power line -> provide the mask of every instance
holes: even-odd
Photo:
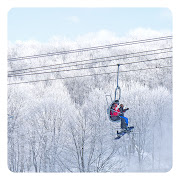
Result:
[[[94,67],[88,67],[82,68],[70,69],[66,70],[68,69],[63,70],[53,71],[44,72],[38,73],[20,74],[9,76],[7,77],[15,77],[20,76],[35,75],[39,75],[44,74],[55,73],[68,71],[81,70],[90,69],[94,68],[93,69],[97,68],[101,68],[110,67],[117,66],[117,64],[112,64],[114,65],[106,65]],[[169,58],[172,58],[172,56],[168,57],[158,58],[146,60],[140,61],[130,62],[121,64],[121,66],[123,65],[127,65],[140,63],[145,62],[149,62],[161,60],[165,60]]]
[[[31,59],[43,57],[59,55],[72,53],[83,52],[92,50],[96,50],[108,48],[123,46],[137,44],[149,42],[151,42],[165,40],[172,39],[172,36],[166,36],[164,37],[154,38],[142,40],[128,42],[112,44],[102,46],[98,46],[87,48],[77,49],[73,50],[63,51],[51,53],[42,54],[36,55],[28,56],[13,58],[9,58],[8,61],[17,61]]]
[[[75,76],[68,77],[58,78],[54,78],[43,80],[30,81],[26,81],[14,83],[10,83],[7,85],[13,85],[22,84],[29,83],[42,82],[52,80],[58,80],[69,79],[74,78],[87,77],[99,75],[104,75],[118,73],[116,72],[108,72],[110,73],[105,73],[93,74],[89,75]],[[161,67],[145,68],[141,69],[129,70],[125,71],[121,71],[121,73],[132,72],[143,70],[151,70],[156,69],[169,68],[173,66],[161,66]]]
[[[121,59],[125,58],[123,57],[130,58],[144,56],[153,55],[161,53],[165,53],[172,52],[172,51],[159,52],[155,53],[156,52],[156,51],[169,50],[173,48],[171,47],[169,48],[157,49],[153,50],[143,51],[132,53],[120,55],[104,57],[92,59],[77,61],[70,62],[58,64],[51,65],[47,66],[43,66],[31,68],[21,69],[22,70],[8,71],[12,73],[12,72],[16,72],[18,73],[12,74],[9,75],[13,75],[24,74],[29,73],[27,72],[22,72],[24,73],[19,72],[19,74],[17,71],[25,71],[30,70],[29,72],[38,72],[46,70],[56,69],[68,67],[68,68],[70,67],[82,65],[88,65],[101,62],[104,62],[104,59],[111,58],[113,58],[120,57],[117,59],[110,59],[106,60],[106,62],[109,61],[121,60],[119,58],[122,57]],[[88,62],[90,61],[91,63],[78,64],[66,66],[61,66],[65,64],[66,65],[73,63],[73,64],[75,63],[84,62]],[[151,52],[155,52],[150,54],[147,54],[139,55],[141,53],[148,53]],[[134,56],[128,57],[126,56],[132,55],[136,55],[137,53],[138,55],[139,56]],[[102,58],[102,61],[94,61],[97,60],[101,60]],[[42,68],[49,68],[47,69],[40,69]],[[94,62],[91,62],[92,61]],[[56,67],[57,66],[59,67]],[[32,71],[33,70],[35,71]]]

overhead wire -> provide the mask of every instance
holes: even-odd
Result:
[[[13,72],[20,71],[24,71],[32,69],[37,69],[47,67],[53,67],[58,65],[62,65],[66,64],[64,65],[75,63],[90,61],[96,60],[100,59],[111,58],[122,56],[126,56],[142,53],[146,53],[151,52],[164,50],[168,49],[172,49],[172,47],[167,47],[169,48],[154,49],[145,51],[141,51],[133,53],[124,54],[112,56],[101,57],[99,58],[94,58],[86,60],[74,61],[61,63],[59,64],[48,65],[36,67],[29,68],[19,69],[20,70],[16,69],[18,70],[9,71],[7,71],[11,73]],[[67,67],[66,65],[65,67]]]
[[[108,73],[102,73],[87,75],[72,76],[68,77],[54,78],[41,80],[27,81],[20,82],[10,83],[7,85],[12,85],[23,84],[30,83],[41,82],[53,80],[59,80],[76,78],[83,77],[87,77],[99,75],[102,75],[113,74],[117,72],[110,72]],[[132,72],[143,70],[151,70],[156,69],[169,68],[173,66],[170,65],[168,66],[162,66],[158,67],[146,68],[138,69],[123,71],[121,71],[121,73]]]
[[[33,59],[43,57],[45,57],[59,55],[72,53],[83,52],[92,50],[96,50],[108,48],[123,46],[137,44],[149,42],[152,42],[164,40],[172,39],[172,36],[167,36],[163,37],[153,38],[150,39],[140,40],[128,42],[112,44],[102,46],[98,46],[87,48],[76,49],[72,50],[56,52],[43,54],[34,55],[21,57],[13,58],[8,58],[9,63],[11,61],[20,61],[29,59]]]
[[[85,60],[69,62],[65,63],[57,64],[46,66],[42,66],[31,68],[27,68],[19,70],[9,71],[7,72],[10,72],[10,76],[14,75],[25,74],[31,72],[40,72],[46,70],[58,69],[63,68],[76,66],[83,65],[88,65],[97,63],[104,62],[104,58],[105,59],[107,63],[107,61],[114,61],[126,58],[132,58],[136,57],[154,55],[162,53],[167,53],[172,52],[172,47],[168,47],[170,48],[156,49],[155,49],[147,51],[142,51],[133,53],[117,55],[116,56],[112,56],[97,58]],[[89,62],[90,60],[90,63],[76,64],[73,63],[85,62]],[[154,52],[150,54],[145,54],[139,55],[142,53],[147,53],[150,52]],[[72,63],[75,65],[63,66],[64,65],[71,64]],[[130,55],[135,55],[138,54],[137,56],[134,56],[126,57]],[[28,72],[18,72],[21,71],[28,71],[26,70],[31,70]],[[162,49],[163,50],[170,50],[168,51],[162,52]],[[118,57],[118,59],[108,59],[111,58],[115,58]],[[154,53],[157,51],[161,51],[161,52]],[[96,60],[102,60],[100,61],[94,61]],[[57,66],[59,67],[56,67]],[[47,68],[49,69],[46,69]]]
[[[39,75],[44,74],[55,73],[68,71],[81,70],[90,69],[94,68],[92,69],[101,68],[110,67],[117,66],[117,64],[112,64],[114,65],[105,65],[93,67],[78,68],[74,69],[69,69],[54,71],[43,72],[39,73],[41,72],[38,73],[20,74],[9,76],[7,77],[16,77],[20,76],[35,75]],[[123,65],[127,65],[140,63],[145,62],[149,62],[161,60],[165,60],[169,58],[172,58],[172,56],[167,56],[169,57],[158,58],[150,59],[139,61],[124,63],[120,64],[121,66]]]
[[[10,61],[14,61],[30,59],[35,58],[50,56],[64,54],[94,50],[108,48],[114,47],[121,46],[136,44],[148,42],[151,42],[163,40],[172,39],[172,36],[165,36],[167,37],[162,37],[149,39],[136,41],[127,42],[123,43],[113,44],[103,46],[99,46],[87,48],[78,49],[66,51],[57,52],[53,53],[42,54],[30,56],[21,57],[17,58],[11,58],[7,60]],[[49,69],[48,70],[63,68],[68,67],[84,65],[89,65],[95,63],[104,62],[102,61],[97,61],[89,63],[79,64],[78,65],[77,62],[85,62],[100,59],[106,59],[106,61],[113,61],[123,59],[125,58],[112,59],[114,60],[110,59],[107,60],[107,58],[117,57],[122,56],[122,57],[126,56],[126,58],[130,58],[137,57],[145,56],[159,54],[159,53],[155,53],[155,51],[161,50],[167,50],[172,48],[162,48],[164,49],[159,49],[147,51],[143,51],[146,52],[154,52],[154,53],[142,55],[135,56],[131,57],[127,57],[127,55],[138,54],[142,53],[142,51],[140,52],[133,53],[120,55],[105,57],[92,59],[80,61],[63,63],[62,64],[58,64],[47,66],[43,66],[31,68],[25,68],[27,69],[26,70],[44,68],[48,67]],[[23,71],[24,69],[12,71],[8,71],[12,73],[13,74],[9,74],[9,77],[13,77],[29,75],[33,75],[49,73],[53,73],[67,71],[79,70],[95,68],[102,68],[104,67],[117,66],[113,64],[114,65],[107,65],[92,67],[87,67],[72,69],[68,69],[56,71],[46,71],[43,70],[47,70],[48,69],[43,69],[21,73],[19,73],[15,74],[11,72]],[[82,77],[86,77],[96,75],[111,74],[116,72],[111,72],[109,73],[103,73],[87,75],[82,75],[70,77],[53,78],[41,80],[15,82],[13,83],[9,83],[8,85],[36,82],[60,79],[64,79]],[[120,65],[134,64],[137,63],[155,61],[160,60],[164,60],[168,58],[173,58],[169,56],[169,57],[158,58],[140,61],[130,62],[124,63]],[[162,66],[160,67],[152,68],[137,69],[122,71],[120,72],[128,72],[142,70],[155,69],[160,68],[164,68],[173,67],[171,66]],[[76,64],[75,65],[59,67],[54,67],[58,65],[69,64],[71,63],[76,63]],[[164,52],[160,52],[160,53],[164,53],[173,52],[169,50],[169,51]],[[38,71],[45,71],[41,73]]]

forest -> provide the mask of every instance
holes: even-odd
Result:
[[[36,41],[32,41],[9,43],[8,48],[8,152],[8,166],[10,171],[15,172],[122,172],[166,172],[170,170],[172,166],[172,46],[172,36],[165,34],[150,34],[140,35],[135,34],[120,38],[93,39],[77,40],[55,39],[47,43],[43,43]],[[125,135],[120,140],[115,140],[116,132],[120,127],[120,123],[110,122],[107,112],[109,106],[114,99],[114,95],[117,82],[117,64],[120,64],[119,85],[121,89],[121,97],[120,102],[130,109],[124,115],[129,118],[129,125],[135,127],[133,132]]]

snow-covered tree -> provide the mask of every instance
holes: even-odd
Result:
[[[8,92],[8,165],[10,170],[14,172],[95,172],[164,171],[168,171],[171,167],[172,161],[172,68],[140,70],[139,69],[155,68],[161,66],[172,66],[171,40],[131,45],[74,53],[21,60],[8,62],[9,79]],[[120,38],[103,31],[103,36],[97,38],[97,34],[90,34],[72,41],[55,39],[45,44],[36,41],[18,42],[15,44],[9,44],[8,58],[20,57],[79,49],[86,47],[102,46],[108,44],[131,41],[156,37],[165,36],[166,35],[153,31],[140,29],[130,33],[125,37]],[[119,83],[122,92],[120,102],[130,109],[125,114],[129,119],[129,124],[135,126],[134,133],[124,136],[118,141],[113,141],[118,127],[119,130],[120,124],[109,121],[107,113],[108,106],[106,100],[107,95],[111,95],[113,101],[116,84],[116,74],[117,68],[116,64],[121,64],[120,68]],[[10,84],[16,82],[27,82],[34,81],[33,83]],[[99,75],[83,77],[82,76],[105,73],[105,75]],[[60,79],[58,78],[81,76],[76,78]],[[102,39],[105,34],[110,36]],[[91,41],[86,40],[91,36]],[[99,68],[99,66],[108,66]],[[157,51],[152,50],[162,49]]]

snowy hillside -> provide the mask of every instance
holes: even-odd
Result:
[[[15,44],[9,44],[8,60],[8,74],[9,78],[8,93],[8,165],[10,170],[14,172],[165,172],[171,169],[172,163],[172,67],[172,43],[171,39],[126,45],[101,49],[74,52],[52,55],[46,53],[61,52],[67,52],[74,50],[127,42],[131,42],[148,39],[168,36],[170,34],[151,33],[147,32],[140,36],[139,31],[122,38],[113,37],[109,38],[85,37],[74,40],[54,39],[47,43],[42,43],[34,41],[22,42],[18,42]],[[121,102],[130,109],[124,115],[129,118],[129,124],[135,126],[134,133],[125,136],[119,140],[115,141],[116,131],[120,124],[109,121],[107,114],[108,105],[106,99],[107,95],[111,95],[113,99],[116,86],[116,80],[117,64],[121,64],[120,69],[119,83],[122,92],[121,97]],[[41,55],[46,55],[35,59],[30,56]],[[25,59],[13,59],[11,58],[28,57]]]

